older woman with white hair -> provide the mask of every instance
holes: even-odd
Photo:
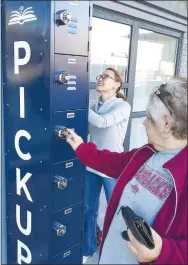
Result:
[[[135,264],[152,262],[152,264],[187,264],[187,255],[188,251],[187,246],[188,235],[187,230],[187,210],[188,188],[187,180],[188,176],[187,167],[187,80],[175,77],[167,83],[160,86],[156,91],[151,94],[147,109],[147,116],[144,122],[149,144],[137,149],[134,149],[129,152],[118,153],[105,150],[97,150],[95,144],[91,143],[84,143],[81,137],[71,130],[69,130],[70,136],[67,141],[75,151],[79,159],[86,165],[118,180],[113,192],[107,209],[103,231],[103,243],[101,247],[100,264]],[[119,211],[124,204],[130,208],[139,216],[143,218],[151,228],[152,235],[155,247],[151,249],[140,243],[133,235],[129,228],[128,233],[129,241],[125,241],[120,234],[125,228],[125,223],[122,216]]]

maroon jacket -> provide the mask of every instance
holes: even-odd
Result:
[[[164,164],[163,167],[167,169],[174,179],[175,189],[171,193],[163,206],[157,216],[152,227],[162,238],[163,242],[162,246],[162,250],[157,260],[152,264],[187,264],[188,249],[187,246],[188,235],[187,204],[188,190],[187,179],[188,175],[187,168],[187,156],[188,146],[187,146],[173,158]],[[120,153],[115,152],[111,152],[107,150],[97,150],[96,145],[92,143],[82,143],[76,150],[77,157],[86,165],[111,177],[118,179],[117,183],[114,189],[108,205],[103,228],[103,238],[102,247],[112,220],[125,186],[133,177],[138,170],[156,151],[152,145],[146,145],[138,149],[133,149],[132,151]]]

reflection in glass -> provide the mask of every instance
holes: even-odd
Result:
[[[134,94],[133,107],[133,112],[145,111],[147,104],[149,95],[155,87],[159,85],[164,82],[168,81],[169,78],[174,75],[175,69],[176,58],[178,42],[178,39],[146,30],[140,28],[139,33],[139,37],[137,55],[136,73],[135,82]]]
[[[132,150],[134,148],[138,148],[148,143],[148,139],[146,134],[145,127],[143,124],[145,117],[141,117],[143,118],[133,118],[131,122],[131,128],[130,141],[129,150]]]
[[[96,82],[96,76],[100,74],[108,67],[113,67],[121,72],[125,81],[127,77],[128,58],[129,54],[130,35],[131,31],[130,26],[106,20],[93,17],[92,20],[92,31],[91,44],[90,67],[90,82]]]

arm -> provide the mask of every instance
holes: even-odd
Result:
[[[89,110],[92,109],[90,110],[94,111],[95,105],[96,104],[92,104],[90,107],[89,105],[88,116],[88,133],[87,142],[91,141],[90,140],[90,128],[89,115]],[[91,104],[90,102],[89,103]]]
[[[154,264],[187,264],[188,260],[187,259],[187,244],[188,238],[186,237],[181,237],[177,239],[168,237],[163,237],[162,240],[162,248],[161,252],[159,256],[153,263]]]
[[[130,115],[130,105],[128,104],[122,103],[124,104],[120,104],[118,108],[114,108],[110,113],[104,115],[100,115],[95,112],[91,109],[89,109],[89,122],[93,125],[99,128],[106,128],[114,125],[117,124],[123,120],[128,120]]]
[[[133,151],[119,153],[106,150],[97,150],[97,148],[95,144],[91,143],[81,143],[77,148],[75,152],[77,157],[81,160],[81,162],[87,166],[88,166],[109,176],[114,178],[118,178],[121,174],[126,166],[129,162],[134,154],[136,150],[136,149],[131,150]]]

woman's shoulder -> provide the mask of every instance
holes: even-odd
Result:
[[[131,107],[129,103],[121,98],[115,98],[113,102],[113,107],[117,108],[121,108],[129,110],[131,109]]]

